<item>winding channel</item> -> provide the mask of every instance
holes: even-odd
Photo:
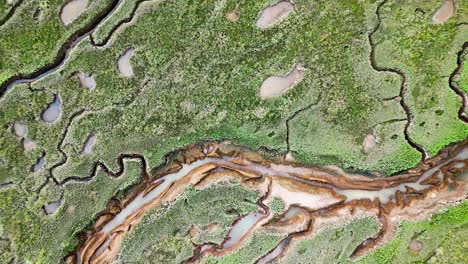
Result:
[[[54,60],[50,63],[31,73],[15,75],[3,82],[0,86],[0,98],[3,97],[6,92],[14,86],[23,83],[30,83],[38,80],[48,75],[57,71],[65,62],[68,57],[71,50],[83,39],[93,33],[100,24],[103,21],[111,15],[124,0],[112,0],[112,3],[101,11],[91,22],[71,35],[64,43],[59,50]]]
[[[126,198],[101,212],[94,226],[80,235],[80,244],[67,259],[67,263],[110,263],[118,257],[123,239],[152,207],[174,201],[189,185],[199,188],[204,188],[218,181],[237,180],[246,187],[259,190],[258,210],[243,216],[234,222],[224,241],[218,244],[195,245],[193,255],[187,262],[196,264],[206,255],[222,256],[242,246],[255,229],[265,225],[290,235],[257,263],[265,263],[275,258],[281,257],[294,241],[311,235],[317,227],[329,221],[344,221],[364,215],[372,215],[380,221],[382,228],[375,236],[364,241],[356,249],[353,256],[358,256],[389,239],[395,231],[396,219],[414,219],[429,214],[444,204],[455,203],[466,199],[468,194],[468,182],[466,177],[457,177],[463,174],[468,166],[468,139],[443,149],[436,157],[428,159],[426,163],[399,175],[385,178],[370,178],[366,176],[347,173],[337,168],[324,168],[303,166],[282,160],[274,161],[265,159],[256,152],[226,143],[203,143],[199,145],[190,145],[171,163],[160,169],[153,178],[146,176],[144,182],[132,189]],[[274,197],[281,199],[284,203],[286,208],[281,217],[273,217],[267,204]]]

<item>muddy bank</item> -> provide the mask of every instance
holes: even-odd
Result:
[[[130,191],[129,195],[117,205],[113,202],[103,211],[93,227],[80,235],[80,243],[75,252],[66,259],[70,263],[92,263],[111,262],[117,258],[123,237],[137,224],[148,210],[158,205],[174,201],[189,185],[199,188],[204,188],[220,180],[236,179],[249,188],[257,189],[261,195],[258,201],[259,211],[242,217],[234,223],[225,240],[219,245],[209,244],[196,246],[190,262],[196,262],[207,255],[222,256],[243,245],[247,239],[258,226],[265,225],[291,235],[288,237],[293,241],[312,234],[320,225],[315,224],[313,229],[310,224],[312,220],[316,223],[326,223],[332,221],[343,221],[354,217],[359,214],[349,214],[350,210],[374,215],[381,223],[382,229],[378,236],[364,242],[355,251],[355,255],[359,255],[380,244],[393,234],[395,219],[413,219],[422,217],[446,202],[462,200],[468,191],[468,186],[465,180],[456,176],[466,170],[468,163],[468,140],[443,150],[439,155],[416,168],[402,174],[386,178],[369,178],[365,176],[316,167],[302,166],[283,160],[270,161],[256,153],[230,144],[214,144],[191,145],[169,164],[159,170],[153,178],[148,178]],[[278,198],[284,201],[286,209],[280,217],[273,217],[268,207],[268,199]],[[280,244],[267,258],[277,258],[288,248],[289,242]],[[452,191],[445,191],[450,187]]]

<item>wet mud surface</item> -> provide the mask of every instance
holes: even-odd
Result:
[[[264,263],[283,256],[293,242],[310,236],[323,225],[369,215],[378,219],[382,228],[376,235],[362,242],[354,251],[353,256],[359,256],[392,238],[398,221],[405,219],[422,219],[446,204],[456,203],[465,199],[468,193],[468,182],[462,177],[456,177],[464,173],[468,164],[468,140],[443,149],[436,157],[429,159],[418,167],[392,177],[380,178],[348,173],[337,169],[303,166],[282,160],[267,160],[256,152],[226,143],[204,143],[197,145],[191,145],[179,153],[173,162],[157,170],[151,178],[148,172],[143,182],[133,187],[126,198],[119,201],[114,198],[110,200],[106,209],[99,213],[94,226],[79,235],[80,244],[66,260],[70,263],[101,263],[114,261],[118,256],[123,238],[138,224],[146,212],[156,206],[174,201],[188,186],[202,189],[216,182],[228,179],[237,179],[246,187],[258,190],[260,196],[257,202],[258,210],[250,214],[241,216],[232,225],[231,229],[222,243],[194,245],[194,254],[187,262],[196,263],[208,255],[223,256],[242,246],[257,227],[264,226],[286,234],[287,238],[281,241],[278,246],[257,262]],[[279,216],[273,216],[267,204],[272,197],[280,198],[285,203],[285,211]]]

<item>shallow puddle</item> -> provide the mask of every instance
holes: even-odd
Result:
[[[96,86],[96,83],[93,77],[89,75],[87,75],[80,71],[81,72],[78,72],[74,75],[78,77],[80,82],[82,86],[88,88],[89,90],[93,90]]]
[[[53,123],[54,122],[60,117],[61,113],[61,103],[60,96],[56,94],[53,102],[50,104],[49,105],[42,114],[42,118],[45,122],[49,123]]]
[[[432,17],[432,21],[436,24],[442,24],[446,22],[454,15],[455,9],[453,0],[446,0],[435,12]]]
[[[16,136],[20,138],[22,138],[26,136],[27,130],[27,126],[18,122],[15,122],[13,125],[13,130]]]
[[[43,168],[43,167],[45,163],[45,154],[43,154],[32,167],[32,171],[35,172],[36,172]]]
[[[37,144],[33,141],[30,140],[26,138],[24,138],[22,139],[23,149],[27,152],[37,147]]]
[[[134,74],[132,66],[130,60],[133,55],[134,51],[134,49],[132,48],[130,48],[126,50],[123,55],[120,56],[118,60],[118,69],[122,76],[126,77],[130,77],[134,76]]]
[[[260,97],[264,98],[275,97],[279,96],[291,88],[301,80],[303,76],[303,65],[299,63],[295,65],[294,69],[285,76],[271,76],[265,79],[262,84],[260,88]]]
[[[95,144],[97,136],[93,134],[89,135],[83,146],[81,153],[83,156],[83,154],[87,154],[91,153],[92,150]]]
[[[293,206],[291,206],[286,213],[280,220],[281,221],[286,221],[302,213],[306,213],[308,212],[304,209],[299,207]]]
[[[233,246],[239,242],[265,215],[256,211],[245,216],[241,219],[235,223],[229,232],[228,237],[229,237],[223,244],[223,249],[227,249]]]
[[[458,179],[456,180],[461,180],[468,181],[468,170],[465,171],[456,177]]]
[[[60,15],[61,21],[65,24],[63,25],[68,25],[72,23],[75,20],[85,11],[88,4],[88,0],[73,0],[64,5],[63,7]]]
[[[266,28],[273,25],[290,14],[290,12],[294,9],[294,5],[288,1],[282,1],[277,3],[262,10],[262,12],[256,23],[256,26],[262,28]]]
[[[266,264],[270,263],[275,259],[281,254],[283,253],[286,247],[289,243],[291,239],[289,238],[287,238],[280,242],[280,243],[274,250],[263,257],[256,262],[258,264]]]
[[[48,205],[43,206],[44,212],[46,215],[50,215],[55,213],[58,208],[59,208],[61,204],[61,200],[57,200],[59,201],[52,202],[47,204]]]
[[[376,144],[376,140],[375,136],[371,134],[367,134],[364,139],[363,142],[363,151],[366,155],[367,154],[372,151],[371,150],[375,148]]]

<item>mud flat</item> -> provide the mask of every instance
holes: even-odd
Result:
[[[454,0],[445,0],[443,4],[434,12],[431,19],[433,23],[438,24],[442,24],[448,21],[455,13],[455,7]]]
[[[381,230],[377,236],[363,241],[354,252],[354,256],[358,256],[391,238],[399,221],[406,219],[421,219],[438,210],[443,204],[454,203],[465,199],[468,192],[468,183],[465,178],[456,177],[465,173],[468,166],[468,139],[443,150],[435,157],[416,168],[395,176],[383,178],[370,178],[362,175],[346,173],[342,171],[316,167],[299,166],[283,159],[275,160],[266,160],[257,153],[226,143],[209,143],[189,146],[176,157],[173,162],[160,169],[152,179],[148,178],[130,191],[127,197],[120,201],[118,206],[110,203],[106,209],[100,213],[94,226],[80,235],[80,244],[72,255],[67,258],[68,263],[112,263],[118,256],[123,238],[132,228],[140,222],[145,212],[156,206],[174,201],[190,184],[199,190],[219,181],[237,179],[244,187],[259,190],[258,211],[240,217],[235,221],[223,242],[217,245],[212,243],[195,246],[193,256],[187,261],[197,262],[207,255],[221,256],[229,253],[245,244],[246,239],[261,225],[289,235],[276,248],[263,258],[260,263],[281,257],[296,240],[312,235],[322,226],[367,215],[373,216],[381,222]],[[286,210],[278,217],[274,217],[266,204],[275,197],[283,200]]]
[[[129,48],[119,57],[118,62],[118,69],[121,75],[125,77],[130,77],[134,76],[134,73],[133,68],[130,62],[131,57],[133,56],[134,50],[133,48]]]
[[[70,24],[78,18],[86,9],[88,4],[88,0],[72,0],[70,1],[64,5],[61,11],[60,18],[64,25],[68,25]]]
[[[302,79],[303,75],[303,66],[301,63],[297,63],[291,72],[284,76],[271,76],[265,79],[262,84],[260,88],[260,97],[265,98],[275,97],[279,96],[285,92],[290,89],[295,85]]]
[[[264,9],[262,11],[260,16],[256,22],[256,26],[260,28],[267,28],[277,23],[281,20],[288,16],[294,9],[294,5],[291,2],[287,1],[281,1]]]

